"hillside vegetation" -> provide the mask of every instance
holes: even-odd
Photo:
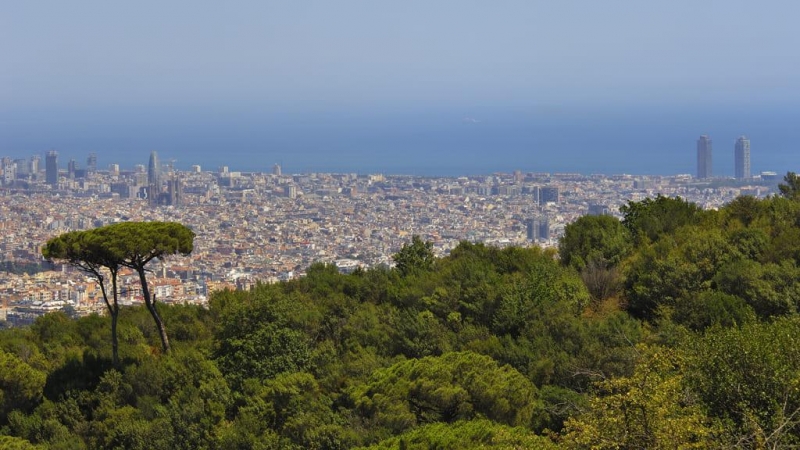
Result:
[[[32,327],[0,331],[0,448],[109,449],[287,449],[654,448],[772,448],[800,446],[800,203],[789,173],[782,196],[761,200],[743,196],[719,211],[705,211],[680,199],[661,197],[625,205],[622,219],[586,216],[568,226],[558,253],[532,248],[498,248],[464,242],[444,258],[433,258],[428,244],[416,237],[395,256],[396,268],[376,268],[343,275],[332,265],[312,264],[304,278],[243,291],[214,293],[208,307],[158,305],[172,348],[165,354],[159,329],[146,308],[119,308],[117,363],[113,358],[110,317],[92,316],[73,321],[60,313],[43,316]]]

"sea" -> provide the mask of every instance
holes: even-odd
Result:
[[[235,110],[209,111],[108,111],[51,113],[4,117],[0,125],[0,157],[25,158],[52,150],[59,151],[59,165],[65,167],[72,158],[82,167],[89,153],[96,153],[99,167],[117,163],[124,169],[139,164],[146,165],[151,151],[157,151],[161,160],[183,170],[198,164],[204,170],[216,170],[225,165],[232,171],[271,171],[274,164],[281,164],[284,173],[374,173],[429,176],[460,176],[515,172],[564,172],[590,174],[676,175],[696,173],[696,140],[705,133],[713,140],[713,171],[715,176],[732,176],[734,172],[734,141],[743,134],[750,139],[752,173],[800,171],[800,107],[749,108],[742,104],[733,108],[640,108],[633,110],[581,108],[437,109],[410,111],[296,111],[292,113]]]

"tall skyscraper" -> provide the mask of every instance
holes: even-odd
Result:
[[[97,157],[96,153],[90,153],[87,159],[87,169],[86,167],[87,172],[96,172],[97,170]]]
[[[2,170],[2,184],[7,185],[13,183],[16,178],[17,166],[15,161],[8,157],[3,157],[0,161],[0,170]]]
[[[537,217],[526,220],[526,231],[527,239],[531,241],[546,240],[550,238],[549,221],[546,217]]]
[[[46,173],[46,183],[53,187],[53,188],[57,188],[58,184],[58,152],[54,151],[49,151],[46,155],[45,167]]]
[[[750,140],[745,136],[741,136],[736,140],[735,149],[735,177],[738,179],[746,179],[751,177],[750,148]]]
[[[39,177],[40,167],[40,161],[41,159],[39,155],[34,155],[31,157],[30,164],[30,170],[29,168],[30,174],[31,174],[35,177]]]
[[[28,161],[24,159],[15,159],[14,162],[16,166],[16,176],[26,177],[30,175],[30,165]]]
[[[697,178],[702,179],[711,178],[713,174],[712,167],[712,140],[706,135],[701,135],[697,142]]]
[[[168,205],[177,206],[181,206],[183,202],[183,187],[179,178],[173,177],[174,178],[168,181],[168,191],[165,199],[161,199],[158,203],[165,203]]]
[[[150,155],[148,167],[148,185],[160,186],[160,165],[156,151],[152,151]]]
[[[549,186],[540,188],[540,199],[539,203],[543,205],[550,202],[555,203],[560,203],[560,191],[559,187],[555,186]]]
[[[70,159],[68,163],[68,173],[68,178],[73,179],[76,177],[77,166],[77,162],[73,159]]]

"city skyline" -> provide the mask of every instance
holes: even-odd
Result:
[[[705,134],[697,138],[695,158],[696,164],[694,176],[699,179],[724,178],[731,175],[714,175],[713,141],[709,135]],[[738,179],[746,179],[752,177],[751,163],[750,140],[747,136],[741,135],[735,139],[733,156],[734,169],[732,177]],[[137,163],[127,168],[122,166],[122,170],[144,170],[148,185],[157,185],[164,181],[162,174],[164,167],[159,158],[157,150],[150,151],[147,166]],[[29,159],[7,156],[3,158],[4,164],[1,172],[7,180],[5,172],[9,164],[13,165],[14,174],[27,175],[36,173],[40,157],[34,153]],[[65,170],[57,164],[59,152],[51,149],[44,153],[46,163],[45,168],[45,182],[51,186],[57,183],[56,177]],[[81,170],[76,160],[72,157],[65,168],[68,178],[75,178],[77,174],[83,175],[98,171],[96,152],[89,152],[87,159],[87,167]],[[258,172],[282,175],[282,164],[275,163],[268,167],[252,168],[248,170],[233,170],[237,172]],[[198,172],[204,169],[210,172],[228,172],[231,168],[226,164],[211,168],[197,164],[192,164],[184,171],[191,172]],[[519,168],[507,171],[498,171],[479,173],[464,173],[453,175],[433,175],[437,176],[456,176],[522,172]],[[665,173],[655,174],[630,172],[634,175],[659,175],[663,176],[682,175],[679,173]],[[118,171],[121,167],[118,163],[109,163],[106,169],[99,170]],[[167,167],[171,173],[181,170],[174,165],[176,160],[172,159]],[[321,173],[369,173],[355,170],[335,171],[327,172],[323,170]],[[575,171],[542,171],[558,173],[582,173]],[[389,173],[393,175],[421,175],[413,173]],[[626,172],[610,172],[606,175],[622,174]],[[526,170],[526,172],[537,172],[537,170]],[[290,172],[299,174],[312,172]],[[763,172],[772,173],[776,171],[768,170]],[[370,173],[383,173],[377,170]]]

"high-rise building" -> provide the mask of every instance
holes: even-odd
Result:
[[[149,204],[155,206],[159,205],[161,194],[161,168],[159,159],[156,151],[152,151],[150,155],[148,166],[147,177],[148,182],[147,184],[146,197]]]
[[[702,179],[711,178],[713,174],[712,167],[712,141],[708,135],[701,135],[697,142],[697,178]]]
[[[529,194],[533,197],[533,201],[536,205],[540,205],[541,191],[540,186],[532,185],[534,186],[524,186],[522,190],[522,194]]]
[[[158,203],[165,204],[175,206],[181,206],[183,202],[183,187],[181,182],[179,178],[174,178],[168,182],[168,191],[166,196],[167,198]]]
[[[54,151],[49,151],[46,155],[45,167],[46,171],[46,183],[56,189],[58,185],[58,152]]]
[[[609,207],[602,204],[592,203],[588,205],[588,210],[587,214],[593,216],[607,215],[611,215],[611,211]]]
[[[160,173],[161,169],[157,153],[156,151],[152,151],[150,155],[148,167],[148,185],[160,186]]]
[[[555,186],[548,186],[540,188],[540,196],[539,203],[543,205],[547,203],[560,203],[560,191],[559,187]]]
[[[39,155],[34,155],[31,157],[30,164],[30,173],[35,176],[39,176],[38,175],[40,171],[40,161],[41,159]]]
[[[68,163],[68,178],[73,179],[76,177],[77,165],[77,164],[76,160],[72,159],[70,159]]]
[[[272,170],[272,174],[277,176],[281,176],[282,172],[282,169],[280,165],[281,164],[275,163]]]
[[[14,163],[16,167],[16,172],[17,176],[27,177],[30,173],[30,166],[28,161],[24,159],[14,159]]]
[[[528,219],[526,223],[527,239],[531,241],[546,240],[550,238],[549,225],[549,220],[545,217],[538,217],[534,218]]]
[[[7,185],[12,184],[16,178],[17,166],[15,161],[8,157],[4,157],[0,162],[0,170],[2,170],[2,184]]]
[[[96,153],[90,153],[87,159],[87,164],[86,171],[89,172],[96,172],[97,170],[97,157]]]
[[[735,177],[738,179],[746,179],[751,177],[750,148],[750,140],[745,136],[741,136],[736,140],[735,149]]]

